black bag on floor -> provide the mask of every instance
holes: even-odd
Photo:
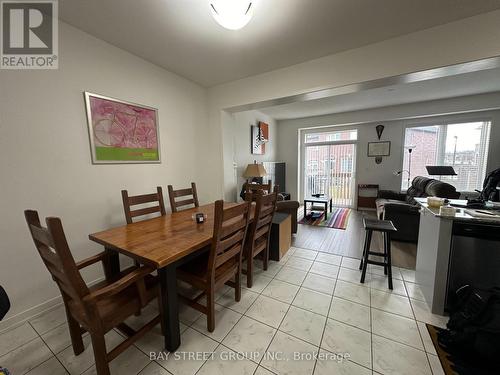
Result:
[[[9,310],[10,308],[10,302],[8,297],[7,294],[2,286],[0,286],[0,320],[4,319],[3,318]]]
[[[452,307],[449,321],[447,325],[448,330],[443,331],[438,335],[439,343],[458,355],[474,356],[478,359],[486,361],[488,365],[500,364],[500,288],[493,288],[487,291],[475,289],[469,286],[464,286],[457,291],[456,304]]]

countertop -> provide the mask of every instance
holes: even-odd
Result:
[[[500,216],[492,217],[478,217],[472,216],[465,212],[465,208],[455,207],[457,211],[455,216],[444,216],[439,214],[439,208],[435,208],[427,206],[427,198],[415,198],[415,200],[422,208],[436,217],[449,220],[465,222],[485,224],[489,224],[500,225]],[[464,200],[450,200],[450,204],[460,204],[465,205],[466,201]]]

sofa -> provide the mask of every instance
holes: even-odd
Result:
[[[391,220],[398,230],[390,236],[392,240],[415,243],[418,241],[419,225],[419,207],[414,198],[419,197],[437,196],[442,198],[457,199],[460,197],[460,193],[456,191],[455,187],[447,183],[433,179],[421,176],[416,176],[412,182],[410,188],[404,193],[386,190],[380,190],[376,202],[377,214],[380,219]]]

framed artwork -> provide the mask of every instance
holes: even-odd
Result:
[[[269,128],[268,124],[263,122],[259,122],[257,126],[251,126],[251,153],[254,154],[265,155],[265,145],[269,140]]]
[[[84,92],[85,99],[92,159],[93,164],[143,163],[160,163],[160,154],[158,120],[158,113],[157,109],[96,94]]]
[[[389,141],[384,141],[380,142],[368,142],[368,157],[373,157],[390,156],[390,148],[391,142]]]

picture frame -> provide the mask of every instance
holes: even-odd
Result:
[[[368,157],[375,157],[390,156],[391,141],[381,141],[379,142],[368,142],[368,148],[367,153]]]
[[[84,91],[92,164],[129,164],[152,163],[161,163],[159,133],[158,111],[156,108]]]
[[[266,150],[266,144],[269,140],[269,125],[263,122],[259,122],[257,126],[253,125],[251,127],[251,154],[264,155]]]

